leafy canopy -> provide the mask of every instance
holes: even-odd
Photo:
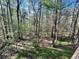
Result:
[[[64,6],[63,2],[62,4],[62,0],[44,0],[42,1],[44,6],[48,9],[56,8],[57,9],[61,9],[63,5]]]

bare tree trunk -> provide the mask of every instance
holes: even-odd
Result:
[[[19,28],[20,24],[20,20],[19,17],[20,7],[19,0],[17,0],[17,15],[18,27],[18,39],[20,39],[20,30],[19,32],[20,26]]]
[[[2,21],[1,19],[2,23],[3,24],[1,24],[3,28],[2,31],[3,31],[4,39],[6,39],[6,32],[7,34],[6,29],[5,21],[4,12],[2,7],[2,3],[1,0],[0,1],[1,7],[2,17]]]
[[[8,2],[6,0],[7,5],[6,9],[7,7],[7,13],[8,25],[8,31],[11,32],[10,25],[9,13],[8,8]]]
[[[8,2],[9,11],[10,13],[11,25],[11,33],[12,31],[11,37],[14,38],[14,31],[13,24],[12,13],[11,7],[10,0],[6,1]]]
[[[51,33],[52,43],[54,47],[57,40],[57,8],[55,11],[56,13],[54,23],[54,27],[52,27],[52,35]]]
[[[14,33],[13,28],[13,22],[12,17],[11,6],[10,8],[11,5],[9,0],[6,0],[7,7],[6,5],[7,11],[7,21],[8,29],[7,38],[9,39],[13,39],[14,38],[13,33]]]
[[[57,40],[57,9],[56,11],[56,16],[55,19],[56,17],[55,22],[54,25],[55,23],[55,33],[54,42],[54,46]]]
[[[22,25],[23,27],[23,19],[21,14],[21,10],[20,12],[20,16],[19,14],[20,18],[20,35],[21,39],[25,39],[23,37],[23,32],[22,27],[23,29]]]
[[[3,33],[3,37],[5,40],[5,32],[3,27],[4,27],[2,24],[2,20],[0,19],[1,24],[1,28]]]
[[[40,0],[39,4],[39,8],[38,11],[39,15],[38,24],[38,38],[40,38],[40,28],[41,30],[40,26],[41,16],[41,11],[42,5]]]
[[[79,43],[79,27],[78,30],[77,36],[78,42],[76,43]]]
[[[74,23],[72,35],[71,40],[72,38],[72,43],[74,44],[75,43],[74,40],[75,38],[74,37],[76,29],[77,22],[78,18],[78,14],[79,10],[76,15],[76,17]]]

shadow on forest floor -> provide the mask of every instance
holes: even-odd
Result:
[[[18,43],[16,42],[17,43],[17,47],[19,51],[17,52],[15,51],[16,49],[14,49],[14,47],[13,48],[11,48],[11,51],[9,50],[10,51],[9,53],[11,53],[12,50],[12,53],[14,55],[15,54],[15,56],[12,57],[16,57],[15,59],[23,59],[23,58],[26,59],[27,57],[28,59],[70,59],[71,57],[72,56],[75,50],[75,49],[72,48],[71,49],[72,45],[67,44],[67,45],[57,44],[54,49],[54,47],[52,48],[52,47],[40,47],[37,45],[37,43],[35,44],[35,42],[32,44],[31,42],[28,41],[26,42],[26,41],[21,41],[21,42],[18,42]],[[24,48],[23,49],[19,49],[24,46]],[[14,50],[16,53],[13,53]],[[7,59],[7,57],[5,59]],[[16,45],[13,45],[16,46]],[[61,42],[60,43],[61,43]],[[29,45],[30,44],[30,45]],[[33,44],[34,44],[34,45]],[[36,45],[36,46],[35,46]],[[4,58],[3,59],[4,59]]]
[[[61,45],[58,46],[57,44],[56,48],[51,48],[41,47],[37,47],[33,49],[29,50],[25,49],[22,50],[17,54],[17,58],[15,59],[19,59],[25,57],[25,58],[36,59],[70,59],[75,50],[75,49],[70,48],[65,46],[59,46]]]

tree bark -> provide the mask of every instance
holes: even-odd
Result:
[[[74,44],[75,43],[74,40],[75,38],[74,37],[76,29],[76,28],[78,17],[79,9],[76,15],[76,17],[74,23],[72,35],[71,40],[72,38],[72,43]]]
[[[20,30],[19,32],[20,26],[19,28],[20,24],[20,20],[19,17],[20,7],[19,0],[17,0],[17,15],[18,27],[18,39],[20,39]]]

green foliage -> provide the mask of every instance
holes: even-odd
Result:
[[[62,0],[43,0],[43,4],[47,9],[51,9],[55,8],[58,9],[62,9],[62,5],[63,7],[64,5],[62,2]]]
[[[28,21],[25,23],[23,28],[27,29],[25,30],[27,31],[31,31],[32,29],[32,25],[30,21]]]
[[[35,48],[39,48],[39,45],[37,41],[35,40],[33,41],[33,45]]]
[[[25,50],[22,49],[17,55],[16,59],[20,59],[24,57],[28,57],[32,56],[30,57],[35,57],[37,55],[36,51],[32,50],[34,49],[29,50],[25,49]],[[29,55],[29,54],[30,54],[31,55]]]
[[[47,9],[49,9],[53,7],[53,6],[50,1],[51,0],[43,0],[43,5],[47,7]]]
[[[61,48],[60,46],[61,50],[57,50],[60,48],[54,48],[56,49],[51,48],[39,47],[35,47],[34,49],[26,50],[28,49],[22,50],[18,53],[18,55],[19,59],[20,59],[21,56],[21,58],[26,57],[27,58],[29,53],[31,53],[31,56],[35,59],[46,59],[50,58],[55,59],[70,59],[72,55],[75,50],[71,48],[67,47],[65,47],[61,46]]]

